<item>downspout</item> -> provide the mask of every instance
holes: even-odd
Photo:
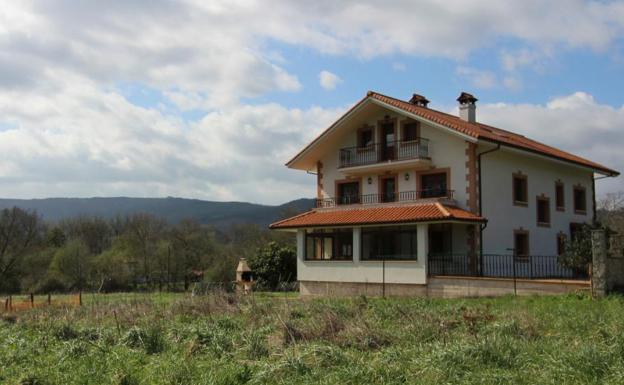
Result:
[[[482,216],[482,188],[481,157],[486,154],[500,150],[501,145],[498,143],[496,148],[492,149],[482,152],[477,155],[478,180],[478,213],[481,218]],[[483,231],[487,226],[487,222],[485,222],[480,225],[479,240],[479,245],[480,249],[479,258],[480,262],[482,262],[483,248]]]

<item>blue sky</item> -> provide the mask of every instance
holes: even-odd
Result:
[[[282,164],[370,89],[407,100],[414,91],[430,98],[432,107],[454,113],[456,96],[465,90],[479,97],[477,117],[480,121],[506,128],[623,171],[620,149],[624,141],[624,2],[571,0],[546,2],[499,0],[468,1],[336,1],[294,2],[282,0],[244,1],[155,0],[147,7],[139,0],[105,2],[56,0],[45,2],[8,2],[0,8],[0,152],[0,197],[33,198],[56,196],[176,196],[213,200],[238,200],[275,204],[314,194],[314,179],[307,174],[285,168]],[[599,196],[624,190],[624,183],[619,178],[598,183]]]

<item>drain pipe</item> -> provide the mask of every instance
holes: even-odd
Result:
[[[480,217],[482,217],[482,176],[481,157],[486,154],[500,150],[501,145],[498,143],[496,148],[491,149],[480,153],[477,156],[478,180],[478,212]],[[483,231],[487,226],[487,222],[485,222],[480,225],[479,239],[480,255],[479,261],[480,259],[481,271],[482,271],[483,242]]]

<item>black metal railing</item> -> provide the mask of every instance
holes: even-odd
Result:
[[[316,208],[322,208],[333,207],[342,205],[365,204],[374,204],[398,202],[410,202],[422,199],[439,198],[453,199],[454,190],[432,189],[426,189],[418,191],[403,191],[396,193],[386,194],[382,193],[378,194],[352,195],[347,195],[339,197],[335,197],[319,199],[316,200]]]
[[[468,276],[502,278],[535,279],[567,279],[584,280],[588,279],[587,269],[575,269],[564,266],[558,256],[546,256],[538,255],[522,256],[491,254],[484,254],[480,256],[476,254],[442,254],[438,255],[429,255],[428,260],[428,274],[434,276]]]
[[[424,138],[419,138],[415,140],[405,141],[395,141],[384,143],[375,143],[365,146],[359,146],[339,149],[339,157],[340,161],[339,166],[341,168],[359,166],[379,163],[389,161],[396,161],[414,159],[429,158],[429,140]]]

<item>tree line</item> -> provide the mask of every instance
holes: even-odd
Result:
[[[36,212],[14,207],[0,211],[0,293],[31,292],[58,292],[88,290],[103,292],[126,290],[187,290],[190,284],[199,280],[226,283],[234,280],[236,266],[240,257],[250,258],[252,264],[261,268],[263,259],[277,258],[288,261],[280,265],[284,272],[269,271],[263,278],[269,283],[276,274],[286,279],[295,280],[294,240],[292,235],[271,231],[258,225],[240,224],[221,229],[201,224],[190,218],[174,224],[149,214],[139,213],[108,220],[92,216],[81,216],[47,224]]]

